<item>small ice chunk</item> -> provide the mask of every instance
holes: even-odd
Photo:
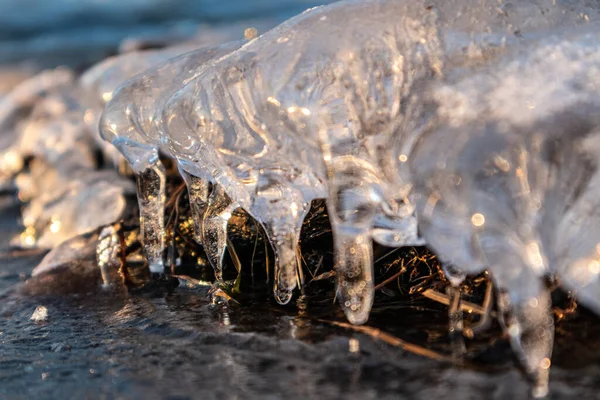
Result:
[[[134,193],[134,187],[131,182],[119,176],[116,171],[107,170],[101,171],[72,169],[66,176],[44,163],[37,161],[31,164],[31,180],[22,176],[17,181],[20,191],[26,190],[31,199],[23,209],[22,214],[25,230],[20,236],[18,241],[21,246],[26,247],[52,248],[70,238],[93,230],[100,226],[106,225],[118,220],[123,216],[126,210],[128,195]]]
[[[118,233],[119,225],[115,224],[94,231],[86,234],[77,236],[65,241],[49,252],[32,272],[32,277],[25,282],[21,290],[26,294],[32,296],[62,295],[96,293],[102,288],[106,288],[105,283],[109,284],[113,294],[120,292],[125,293],[126,289],[120,271],[122,244]]]
[[[48,310],[46,306],[40,305],[41,306],[37,306],[32,315],[29,319],[35,322],[47,322],[48,320]]]
[[[119,287],[123,287],[124,283],[124,278],[122,274],[122,270],[125,258],[124,251],[124,241],[121,235],[119,234],[120,224],[105,227],[100,231],[96,253],[96,260],[102,276],[102,285],[104,289],[113,289]]]

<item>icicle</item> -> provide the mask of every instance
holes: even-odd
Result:
[[[99,233],[96,257],[97,263],[101,273],[104,289],[109,289],[122,287],[124,283],[121,271],[124,258],[123,238],[119,231],[121,225],[107,226]]]
[[[273,202],[266,200],[259,209],[263,208],[266,202],[270,202],[271,207],[266,207],[266,211],[270,209],[271,214],[264,216],[263,224],[269,241],[273,248],[275,257],[274,264],[274,296],[278,303],[284,305],[290,301],[299,280],[299,273],[301,266],[300,260],[299,243],[301,227],[309,207],[309,203],[300,206],[291,196]],[[276,208],[283,205],[286,209]]]
[[[234,210],[239,207],[225,192],[222,186],[218,184],[213,184],[212,190],[208,198],[208,203],[202,221],[202,235],[203,245],[208,258],[214,268],[216,277],[218,281],[222,281],[223,277],[222,272],[225,252],[227,245],[227,226]]]
[[[450,283],[446,290],[449,298],[449,310],[448,314],[449,320],[449,332],[453,355],[458,358],[463,357],[466,352],[466,349],[463,334],[463,314],[462,309],[461,286],[466,277],[465,273],[457,269],[453,266],[449,264],[445,264],[443,268],[444,272]]]
[[[519,299],[515,302],[511,297],[511,288],[506,288],[507,295],[500,295],[498,304],[500,311],[505,314],[504,318],[511,345],[532,383],[531,393],[533,398],[544,398],[548,393],[548,384],[554,336],[554,322],[549,289],[543,287],[538,295],[527,299]]]
[[[164,273],[164,267],[163,252],[165,248],[164,239],[165,234],[164,219],[166,172],[156,153],[155,153],[145,168],[140,171],[135,171],[138,190],[138,201],[140,212],[140,229],[146,255],[151,273]]]
[[[283,237],[267,233],[272,243],[275,257],[274,262],[274,295],[277,302],[282,305],[288,304],[293,295],[293,292],[297,285],[298,277],[297,272],[301,262],[298,258],[298,245],[299,235],[291,234]]]
[[[377,197],[361,182],[353,182],[358,184],[354,187],[352,181],[341,173],[333,182],[343,184],[343,188],[333,185],[329,189],[336,188],[330,196],[328,207],[333,233],[336,276],[337,276],[337,292],[340,303],[349,321],[354,324],[364,324],[368,319],[374,297],[373,258],[370,230],[376,206],[372,201]]]
[[[339,226],[334,228],[334,245],[337,282],[337,291],[340,303],[350,323],[357,324],[364,324],[368,319],[374,297],[373,266],[371,238],[366,231],[360,234],[350,227],[343,227]]]
[[[179,173],[183,178],[187,188],[194,227],[195,239],[197,243],[204,245],[204,241],[202,238],[202,222],[204,218],[208,204],[210,184],[207,180],[197,177],[188,173],[178,164]]]

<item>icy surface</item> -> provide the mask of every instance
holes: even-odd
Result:
[[[9,179],[23,167],[24,158],[31,155],[36,149],[39,138],[30,138],[26,141],[22,140],[26,133],[19,117],[19,113],[37,106],[37,102],[40,96],[58,87],[69,85],[74,79],[72,72],[66,69],[56,69],[47,71],[25,80],[17,85],[5,96],[0,99],[0,180],[5,181]],[[21,150],[21,145],[25,145],[27,147]]]
[[[124,216],[127,203],[126,198],[134,193],[134,185],[115,171],[78,170],[78,165],[71,164],[72,173],[67,174],[42,162],[35,162],[29,173],[20,175],[17,183],[21,192],[36,194],[23,209],[22,213],[25,230],[18,238],[15,244],[25,247],[53,248],[65,240],[118,220]],[[103,210],[98,212],[93,210]]]
[[[90,130],[84,123],[84,110],[81,104],[81,92],[71,70],[57,69],[44,72],[17,85],[0,103],[0,128],[4,142],[0,161],[0,174],[7,179],[13,179],[20,199],[25,203],[22,211],[24,231],[13,243],[18,246],[27,247],[53,248],[65,240],[114,221],[124,214],[126,203],[125,197],[133,193],[133,185],[114,171],[98,171],[93,135],[97,130]],[[104,210],[99,213],[92,210]]]
[[[567,288],[577,291],[582,302],[599,311],[597,258],[600,234],[597,230],[597,192],[600,122],[596,112],[600,104],[600,48],[597,30],[586,34],[550,38],[525,52],[510,57],[452,85],[442,85],[433,91],[433,97],[438,104],[436,128],[420,137],[410,161],[422,231],[428,243],[442,259],[471,274],[489,269],[499,291],[507,292],[506,301],[500,305],[510,314],[507,324],[513,347],[538,385],[537,392],[541,395],[546,392],[549,362],[552,348],[552,324],[549,295],[543,277],[554,272]]]
[[[210,62],[239,47],[242,42],[234,42],[224,45],[197,50],[180,56],[170,62],[162,63],[139,76],[133,78],[119,87],[113,98],[106,106],[100,125],[101,137],[115,146],[128,161],[136,175],[142,226],[142,233],[147,256],[153,272],[162,272],[163,266],[162,254],[164,249],[164,220],[165,172],[158,158],[159,148],[164,148],[161,144],[162,120],[158,111],[182,83],[193,78]],[[165,149],[167,153],[176,158],[180,156]],[[198,201],[208,201],[208,199],[194,199]]]
[[[164,122],[171,153],[180,155],[189,164],[208,166],[211,177],[234,199],[264,226],[276,253],[275,295],[282,304],[288,302],[296,285],[297,245],[301,224],[313,198],[328,197],[335,235],[340,299],[352,322],[365,322],[372,301],[371,232],[375,215],[387,211],[400,221],[381,220],[377,237],[385,237],[385,229],[393,230],[399,224],[396,244],[418,243],[415,224],[404,221],[402,217],[410,218],[410,212],[403,209],[402,194],[390,188],[401,186],[378,162],[387,159],[385,141],[401,122],[398,117],[401,93],[409,93],[412,82],[404,82],[402,74],[411,68],[404,60],[430,66],[410,79],[419,80],[432,75],[440,48],[436,36],[433,13],[417,13],[417,7],[400,2],[347,2],[328,7],[313,9],[281,25],[211,66],[174,96],[165,109]],[[407,20],[400,22],[392,15],[406,15]],[[411,10],[419,19],[408,18]],[[336,41],[318,39],[336,36]],[[369,19],[356,18],[368,14]],[[375,98],[366,100],[367,93]]]
[[[420,244],[411,205],[406,200],[411,184],[404,167],[412,140],[421,128],[425,112],[421,95],[424,85],[443,76],[445,65],[459,71],[477,67],[504,52],[507,46],[541,38],[547,29],[586,24],[597,16],[584,6],[544,1],[498,7],[496,1],[424,2],[384,1],[349,1],[314,9],[288,21],[207,68],[173,97],[164,110],[165,138],[169,152],[184,160],[190,174],[198,174],[190,165],[208,167],[210,174],[203,179],[214,180],[225,188],[226,193],[264,225],[274,247],[286,260],[276,260],[276,296],[285,303],[295,285],[293,254],[301,221],[311,200],[323,196],[329,199],[329,211],[335,235],[340,300],[350,320],[359,323],[367,319],[372,299],[370,238],[391,246]]]
[[[97,64],[85,72],[79,80],[84,95],[82,100],[87,107],[84,122],[95,132],[98,128],[100,118],[106,104],[112,99],[114,91],[124,82],[146,70],[151,66],[158,64],[191,50],[190,45],[181,45],[159,50],[141,51],[135,51],[111,57]],[[120,157],[116,148],[101,140],[100,135],[93,135],[105,154],[115,165],[119,165]],[[153,101],[153,97],[147,100]]]
[[[597,136],[598,79],[597,8],[585,2],[541,0],[509,3],[487,0],[423,2],[379,0],[347,1],[307,11],[238,49],[239,44],[186,54],[139,75],[118,89],[104,111],[101,134],[126,157],[137,176],[143,236],[151,270],[162,271],[165,172],[158,158],[158,150],[175,159],[189,190],[197,238],[204,246],[220,280],[228,220],[236,207],[242,207],[264,227],[275,254],[274,294],[281,305],[289,302],[299,282],[298,242],[300,227],[313,199],[326,198],[333,231],[338,298],[350,322],[358,324],[367,321],[374,294],[371,239],[389,246],[423,245],[419,232],[439,255],[452,286],[449,290],[451,331],[463,334],[459,287],[465,275],[490,270],[496,286],[499,313],[515,351],[534,383],[534,396],[546,395],[554,329],[545,277],[552,273],[564,279],[565,287],[576,290],[583,301],[598,312],[598,237],[595,233]]]

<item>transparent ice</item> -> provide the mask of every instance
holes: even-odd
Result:
[[[21,247],[53,248],[66,240],[122,218],[126,208],[126,198],[134,192],[133,184],[112,170],[99,171],[96,158],[94,140],[88,127],[83,123],[84,113],[81,104],[81,91],[73,72],[63,68],[43,72],[17,85],[0,103],[0,130],[6,144],[2,149],[0,170],[2,175],[14,181],[19,199],[23,202],[22,215],[24,230],[11,244]],[[25,168],[25,160],[30,160]]]
[[[600,105],[600,44],[597,31],[548,38],[525,52],[521,52],[453,84],[442,85],[433,91],[433,97],[438,106],[436,128],[422,135],[412,152],[410,162],[421,231],[429,244],[444,261],[469,274],[489,270],[500,294],[500,308],[507,313],[506,323],[512,346],[536,384],[534,394],[545,396],[553,341],[553,321],[549,291],[543,277],[555,273],[565,287],[574,291],[581,302],[600,312],[599,268],[600,240],[598,202],[600,119],[596,111]]]
[[[439,49],[432,12],[400,23],[393,15],[417,14],[417,6],[388,2],[348,2],[311,10],[285,23],[210,66],[171,99],[165,108],[163,119],[171,152],[181,154],[185,165],[207,165],[212,178],[224,188],[226,193],[263,225],[275,251],[275,296],[281,304],[288,302],[297,283],[298,243],[301,225],[313,199],[325,197],[330,199],[330,213],[335,233],[336,261],[340,300],[350,320],[357,323],[366,321],[373,297],[371,237],[396,245],[421,243],[416,234],[416,223],[397,188],[402,185],[393,176],[388,183],[380,178],[392,170],[378,164],[378,160],[390,160],[383,153],[389,150],[385,141],[396,128],[402,91],[409,92],[411,82],[405,83],[400,73],[405,67],[402,57],[431,66],[413,79],[417,81],[433,75]],[[347,87],[355,84],[360,73],[360,87],[353,92]],[[347,127],[348,119],[353,119],[354,126]],[[377,96],[366,102],[366,94]],[[337,40],[319,40],[334,36]],[[368,14],[369,18],[357,18]]]
[[[164,113],[166,138],[173,154],[181,154],[186,166],[203,164],[214,172],[208,177],[223,185],[227,194],[264,225],[276,252],[292,254],[301,221],[311,200],[324,194],[329,200],[329,209],[334,235],[339,298],[350,320],[358,324],[367,320],[373,297],[371,238],[387,245],[396,246],[423,243],[418,237],[412,207],[406,198],[410,190],[410,181],[396,160],[406,160],[412,141],[422,127],[424,115],[420,93],[429,82],[442,76],[445,63],[456,69],[465,69],[486,62],[509,45],[553,27],[587,23],[580,10],[555,2],[519,3],[503,11],[495,1],[432,2],[384,1],[348,1],[310,10],[288,21],[207,68],[169,101]],[[276,297],[288,300],[295,283],[293,278],[296,267],[289,256],[290,264],[276,261]],[[278,185],[276,190],[262,190],[264,185]]]
[[[157,112],[179,85],[193,78],[212,61],[239,47],[242,42],[235,42],[219,46],[202,49],[184,54],[168,62],[160,64],[138,76],[132,78],[118,88],[106,106],[100,124],[101,137],[115,146],[130,164],[136,176],[140,209],[142,234],[147,258],[152,272],[163,273],[164,227],[165,176],[165,171],[159,159],[159,149],[163,148],[161,141],[162,126],[161,117]],[[192,186],[191,197],[194,203],[205,203],[209,201],[205,190],[196,189],[192,183],[193,177],[187,177],[184,172],[185,181]],[[219,216],[223,214],[223,207],[217,207]],[[170,153],[165,147],[166,153],[178,158],[179,154]]]
[[[109,224],[122,218],[125,214],[128,196],[134,193],[134,185],[128,180],[122,177],[114,170],[97,171],[89,169],[83,169],[76,164],[68,163],[64,166],[65,170],[57,169],[42,160],[35,160],[31,165],[27,176],[20,175],[16,181],[21,193],[27,193],[32,196],[22,211],[22,219],[26,228],[14,244],[23,247],[53,248],[69,238],[88,232],[100,226]],[[64,172],[70,168],[71,173]]]
[[[89,69],[80,77],[78,82],[82,92],[81,101],[86,107],[84,122],[92,131],[97,132],[100,118],[106,104],[112,99],[114,91],[124,82],[153,66],[193,49],[188,45],[174,46],[159,50],[137,51],[122,54],[108,58]],[[121,157],[117,149],[99,138],[96,133],[94,137],[106,157],[115,165],[120,165]]]
[[[162,271],[164,174],[158,158],[159,149],[176,160],[190,192],[197,240],[204,244],[219,279],[226,242],[227,219],[236,207],[243,207],[263,225],[276,254],[275,296],[280,303],[288,303],[297,284],[299,229],[312,199],[326,197],[334,235],[338,297],[348,318],[353,324],[366,322],[373,300],[372,239],[389,246],[421,245],[414,210],[416,204],[420,232],[445,263],[445,271],[450,281],[450,329],[461,332],[460,284],[466,275],[489,270],[495,283],[500,311],[515,351],[535,383],[536,397],[546,393],[553,337],[550,297],[542,277],[554,272],[588,305],[598,311],[595,286],[599,269],[595,225],[596,136],[597,32],[576,34],[598,23],[598,11],[584,1],[408,1],[378,0],[342,2],[309,10],[236,50],[232,47],[216,56],[198,52],[194,72],[176,72],[182,58],[161,65],[125,84],[107,105],[101,125],[103,137],[115,145],[136,171],[146,251],[153,271]],[[581,232],[589,232],[590,239],[581,244]]]
[[[62,68],[57,69],[45,71],[20,83],[8,94],[0,99],[0,179],[5,180],[10,178],[22,168],[25,157],[33,154],[27,154],[28,148],[22,150],[20,145],[31,145],[31,143],[21,141],[23,128],[19,123],[19,115],[23,110],[34,108],[41,95],[50,92],[56,88],[71,84],[74,79],[72,71]]]

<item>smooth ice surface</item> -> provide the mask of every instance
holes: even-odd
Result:
[[[77,263],[86,258],[94,258],[97,250],[98,238],[98,232],[93,232],[88,235],[77,236],[63,242],[45,255],[36,267],[32,270],[31,275],[33,277],[43,276],[49,274],[58,269],[68,267],[75,267]]]
[[[155,65],[177,56],[190,50],[189,46],[178,46],[159,50],[135,51],[111,57],[97,64],[88,70],[80,77],[79,82],[83,92],[82,101],[87,107],[84,121],[93,131],[97,130],[104,107],[112,98],[114,92],[122,83]],[[100,135],[94,135],[106,156],[117,166],[119,163],[120,157],[116,148],[101,140]]]

